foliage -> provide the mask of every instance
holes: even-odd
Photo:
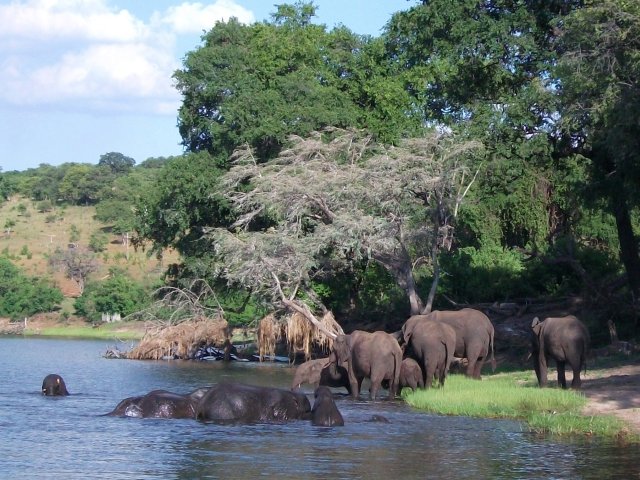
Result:
[[[44,279],[36,279],[25,276],[20,269],[13,264],[10,260],[4,257],[0,257],[0,316],[19,318],[32,315],[36,313],[53,311],[62,302],[63,298],[61,291],[53,287]]]
[[[631,211],[640,204],[637,187],[640,176],[640,89],[638,82],[640,72],[640,5],[624,0],[596,0],[587,4],[584,9],[577,10],[555,25],[561,33],[557,47],[563,52],[556,71],[560,87],[562,125],[566,134],[590,162],[591,179],[588,198],[605,199],[607,208],[615,217],[620,249],[620,257],[625,266],[633,299],[640,297],[640,260],[637,237],[633,229]]]
[[[327,126],[343,127],[357,126],[366,127],[386,138],[395,137],[420,125],[420,119],[412,117],[409,96],[404,93],[401,76],[389,75],[393,70],[378,67],[379,48],[368,48],[368,38],[357,36],[342,26],[327,33],[324,26],[313,24],[309,21],[315,14],[315,5],[303,2],[294,5],[279,5],[271,23],[240,24],[235,18],[221,22],[203,36],[203,46],[185,56],[183,69],[175,72],[174,76],[184,100],[179,112],[179,129],[186,149],[191,152],[208,151],[223,163],[235,149],[245,144],[252,148],[260,161],[277,155],[290,134],[302,135]]]
[[[368,258],[382,265],[404,291],[413,313],[421,312],[423,304],[416,290],[412,267],[417,257],[431,257],[432,246],[451,244],[451,226],[440,219],[453,217],[473,176],[466,169],[465,161],[480,147],[474,143],[456,143],[454,138],[434,132],[424,138],[407,140],[397,147],[389,148],[377,144],[363,132],[327,130],[323,133],[317,132],[306,139],[293,137],[289,148],[273,161],[265,164],[257,164],[251,151],[236,151],[235,165],[223,178],[224,192],[240,214],[234,226],[236,233],[220,228],[212,229],[211,234],[223,265],[221,273],[232,284],[241,285],[273,304],[287,303],[298,295],[314,301],[311,282],[325,278],[334,271],[346,270]],[[255,220],[267,214],[273,223],[264,228]],[[251,188],[240,188],[249,183]]]
[[[113,271],[108,279],[100,282],[88,282],[84,294],[76,299],[74,306],[77,314],[85,316],[95,322],[100,321],[102,313],[118,313],[123,317],[143,309],[150,303],[150,295],[143,287],[121,272]]]
[[[100,156],[98,163],[98,166],[108,167],[112,173],[117,175],[126,174],[135,164],[135,160],[118,152],[109,152]]]
[[[210,249],[208,243],[201,239],[206,226],[228,225],[229,210],[224,199],[216,193],[221,173],[214,158],[206,152],[201,152],[173,158],[160,171],[153,188],[147,188],[136,202],[136,230],[139,237],[153,241],[154,251],[173,246],[184,256],[198,256]]]

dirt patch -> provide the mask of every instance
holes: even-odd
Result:
[[[640,363],[626,365],[595,370],[586,374],[583,379],[582,390],[589,401],[583,413],[590,415],[596,415],[611,414],[621,419],[635,432],[640,433]]]

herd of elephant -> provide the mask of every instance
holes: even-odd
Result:
[[[344,419],[336,405],[331,387],[345,387],[351,396],[358,399],[364,378],[370,381],[369,397],[375,401],[381,388],[387,388],[390,399],[394,399],[402,388],[429,388],[435,380],[442,387],[454,356],[466,360],[466,375],[478,379],[489,354],[495,369],[494,344],[494,328],[488,317],[478,310],[467,308],[457,311],[434,311],[429,314],[411,316],[398,332],[388,333],[383,331],[369,332],[359,330],[335,337],[329,357],[306,361],[295,370],[291,389],[251,385],[234,382],[224,382],[208,387],[199,388],[187,394],[179,394],[163,390],[154,390],[144,395],[125,398],[107,415],[144,418],[189,418],[220,423],[271,423],[305,419],[318,426],[343,426]],[[547,380],[547,366],[550,360],[556,361],[559,387],[566,388],[565,365],[569,364],[573,372],[572,388],[581,388],[580,373],[585,364],[590,341],[588,331],[584,324],[574,316],[545,318],[542,322],[536,316],[531,324],[532,356],[539,385],[545,387]],[[43,380],[42,393],[48,396],[62,396],[70,394],[61,375],[51,374]],[[315,387],[313,406],[300,388],[305,382]]]

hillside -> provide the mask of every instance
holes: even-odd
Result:
[[[38,212],[35,202],[25,198],[15,197],[0,205],[0,225],[3,229],[0,235],[0,254],[8,257],[29,276],[51,278],[63,292],[65,297],[72,298],[78,294],[78,289],[74,282],[66,278],[63,273],[52,271],[48,264],[48,256],[57,249],[67,249],[74,244],[82,248],[87,248],[92,234],[103,231],[108,240],[104,251],[95,255],[99,264],[99,270],[93,274],[91,280],[107,277],[110,268],[116,266],[126,271],[134,279],[144,284],[151,284],[160,278],[168,263],[176,261],[178,257],[176,252],[166,251],[162,262],[142,251],[136,251],[131,245],[127,246],[122,237],[111,233],[110,226],[101,223],[94,219],[95,208],[91,206],[73,206],[55,207],[51,212]]]

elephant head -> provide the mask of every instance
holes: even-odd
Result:
[[[348,368],[348,364],[351,359],[351,337],[348,335],[338,335],[333,342],[333,348],[330,357],[331,362],[334,368],[338,366],[345,368]]]

